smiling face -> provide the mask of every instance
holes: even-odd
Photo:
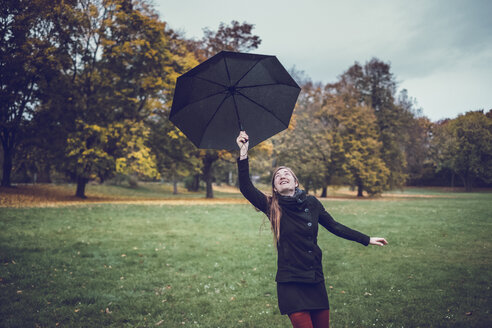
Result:
[[[294,174],[289,168],[285,167],[280,167],[274,172],[273,181],[273,190],[281,195],[286,196],[291,196],[295,193],[295,188],[299,186],[297,179]]]

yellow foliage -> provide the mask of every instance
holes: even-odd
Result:
[[[177,129],[173,129],[166,134],[172,139],[184,138],[185,136],[181,131]]]

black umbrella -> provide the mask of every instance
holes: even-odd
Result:
[[[301,89],[281,64],[275,56],[230,52],[222,51],[178,78],[169,119],[199,148],[232,150],[237,148],[236,138],[241,130],[246,130],[250,138],[250,148],[264,140],[287,128],[299,93]]]

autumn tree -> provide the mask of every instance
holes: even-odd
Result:
[[[3,165],[2,186],[10,186],[13,160],[23,125],[27,124],[31,117],[35,106],[40,100],[39,84],[44,78],[49,80],[59,67],[58,56],[59,50],[56,46],[58,38],[55,15],[50,9],[51,5],[60,3],[58,1],[34,0],[6,0],[1,3],[0,20],[0,138],[3,151]]]
[[[404,145],[404,151],[406,162],[406,173],[408,177],[408,182],[413,183],[420,180],[433,165],[431,150],[432,130],[433,125],[431,121],[421,113],[421,109],[416,106],[416,101],[409,96],[407,90],[405,89],[400,92],[395,103],[407,114],[406,125],[406,135]]]
[[[76,196],[85,198],[85,187],[88,181],[98,177],[102,179],[112,176],[115,172],[126,173],[134,172],[142,176],[157,177],[158,173],[154,156],[148,147],[149,129],[144,123],[144,119],[148,117],[154,103],[164,97],[163,92],[167,92],[170,81],[176,77],[172,64],[174,59],[171,54],[165,32],[165,26],[158,17],[146,1],[104,0],[81,0],[74,6],[66,6],[59,8],[65,16],[71,17],[71,21],[61,27],[65,34],[66,60],[68,64],[51,84],[50,88],[60,94],[62,99],[52,102],[61,97],[53,95],[44,106],[44,110],[56,112],[57,109],[65,112],[61,124],[66,131],[65,156],[59,167],[77,180]]]
[[[440,168],[448,168],[461,178],[463,184],[468,192],[472,190],[473,184],[476,179],[481,179],[486,182],[492,182],[492,115],[488,115],[481,111],[471,111],[452,120],[445,121],[439,128],[435,130],[436,134],[434,141],[438,150],[438,157]]]
[[[333,177],[340,173],[342,149],[340,139],[333,128],[334,123],[332,115],[324,111],[327,97],[327,91],[321,83],[314,83],[308,79],[301,82],[301,92],[293,116],[291,125],[288,130],[273,138],[278,164],[292,166],[306,191],[322,188],[322,197],[326,197],[327,188]]]
[[[203,29],[204,36],[199,40],[189,40],[189,48],[194,51],[196,57],[201,63],[221,51],[249,52],[250,51],[257,48],[261,43],[261,39],[259,36],[252,34],[254,28],[254,24],[249,24],[245,22],[241,23],[233,19],[229,25],[228,25],[223,22],[220,23],[217,30],[212,30],[207,27]]]
[[[156,157],[157,168],[162,177],[169,180],[173,183],[173,193],[178,194],[177,183],[185,177],[192,175],[199,174],[201,167],[201,162],[198,151],[184,134],[173,124],[168,119],[172,102],[172,96],[174,92],[177,77],[199,64],[193,53],[188,50],[188,41],[179,33],[166,26],[165,33],[168,42],[167,45],[169,49],[172,60],[169,64],[172,69],[169,80],[166,86],[166,91],[160,99],[152,102],[150,114],[145,120],[150,129],[149,145]]]
[[[407,163],[404,150],[405,144],[408,140],[408,134],[413,116],[406,108],[398,105],[395,99],[397,85],[389,64],[374,58],[362,66],[356,63],[341,75],[338,85],[342,88],[346,86],[353,86],[356,91],[355,97],[360,106],[367,106],[372,108],[377,119],[377,124],[379,131],[379,139],[382,143],[381,155],[384,162],[390,173],[388,184],[389,188],[399,187],[403,185],[407,178],[406,169]]]
[[[157,169],[162,176],[170,180],[173,184],[173,194],[177,194],[178,190],[177,185],[183,178],[200,173],[201,167],[201,161],[199,157],[198,151],[190,141],[166,118],[162,115],[158,115],[146,121],[152,132],[149,140],[149,144],[153,152],[156,156]]]
[[[343,153],[342,168],[345,178],[351,186],[357,188],[357,196],[362,198],[364,190],[371,195],[378,194],[387,189],[390,172],[381,156],[383,144],[380,140],[377,119],[372,108],[366,105],[361,105],[357,99],[358,93],[355,89],[349,87],[341,93],[338,93],[330,97],[326,105],[326,109],[333,117],[336,123],[334,127],[339,135],[343,146]]]

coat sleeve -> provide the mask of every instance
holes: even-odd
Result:
[[[333,218],[325,209],[319,200],[316,200],[320,208],[319,223],[329,231],[334,234],[345,239],[355,241],[362,244],[366,246],[369,245],[370,237],[362,233],[355,230],[351,229],[336,221]]]
[[[264,194],[256,188],[255,188],[250,179],[249,172],[249,165],[248,158],[242,160],[238,159],[237,161],[238,165],[238,173],[239,187],[241,192],[248,201],[257,208],[263,212],[267,214],[267,198],[265,194]]]

